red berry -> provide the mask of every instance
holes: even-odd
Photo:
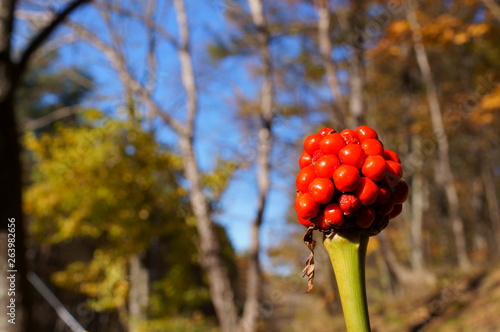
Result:
[[[395,204],[400,204],[404,203],[407,199],[408,198],[409,190],[408,184],[403,180],[402,180],[395,186],[393,194],[393,200]]]
[[[400,214],[401,214],[402,210],[402,204],[394,204],[394,208],[393,209],[388,215],[390,219],[392,219],[396,217]]]
[[[302,218],[298,216],[297,218],[298,218],[299,223],[300,223],[305,226],[308,227],[312,226],[315,224],[310,221],[306,219]]]
[[[299,191],[303,193],[307,192],[308,190],[309,185],[316,177],[315,170],[315,166],[313,165],[309,165],[300,170],[296,178],[296,186]]]
[[[385,203],[381,204],[378,206],[377,207],[377,214],[381,216],[385,216],[392,212],[392,211],[394,207],[394,203],[390,200]]]
[[[303,146],[305,151],[305,152],[312,156],[316,150],[319,150],[319,145],[320,141],[324,138],[319,134],[312,134],[305,138]]]
[[[354,144],[349,144],[340,150],[339,154],[339,158],[342,164],[349,165],[353,166],[358,169],[362,167],[365,158],[365,154],[363,150],[360,145]]]
[[[311,164],[312,160],[312,157],[308,154],[306,152],[302,152],[302,153],[299,159],[299,165],[300,169],[301,169]]]
[[[315,164],[318,159],[324,155],[324,154],[321,150],[317,150],[313,153],[312,158],[312,163]]]
[[[362,205],[367,206],[371,205],[376,201],[379,190],[378,186],[371,179],[364,177],[359,179],[359,184],[357,188],[355,193]]]
[[[389,188],[383,185],[379,185],[379,191],[376,202],[379,203],[384,203],[388,202],[391,196],[391,192]]]
[[[387,160],[386,163],[386,171],[384,175],[384,180],[386,181],[390,188],[394,188],[399,182],[401,179],[403,174],[403,170],[401,164],[398,163],[391,160]]]
[[[321,204],[325,204],[329,202],[332,198],[334,193],[334,188],[333,184],[331,180],[327,178],[316,178],[310,183],[309,188],[309,194],[312,199],[317,202]]]
[[[326,223],[331,226],[341,226],[344,222],[344,217],[343,212],[340,207],[339,204],[335,203],[330,203],[325,207],[324,212],[324,218]]]
[[[326,154],[331,154],[338,155],[339,151],[346,145],[341,135],[337,133],[327,134],[320,142],[320,150]]]
[[[400,163],[400,161],[399,157],[397,153],[391,150],[385,148],[383,156],[386,160],[391,160],[395,162]]]
[[[324,128],[322,129],[318,132],[319,135],[324,136],[328,135],[329,134],[337,132],[333,129],[331,128]]]
[[[320,211],[317,216],[313,218],[313,221],[319,229],[323,230],[327,230],[330,229],[330,225],[327,224],[324,211]]]
[[[329,155],[324,155],[317,160],[315,164],[315,170],[316,174],[318,177],[327,178],[332,178],[333,174],[334,171],[340,166],[340,162],[338,157],[337,156],[328,154]],[[385,160],[384,162],[384,167],[385,165]]]
[[[356,129],[357,137],[360,142],[362,142],[366,139],[378,139],[378,135],[375,130],[367,126],[361,126],[357,128]]]
[[[357,211],[361,207],[361,203],[359,199],[354,195],[350,194],[342,194],[339,199],[339,204],[340,208],[343,212],[343,214],[348,215],[349,215]]]
[[[375,181],[378,181],[383,179],[386,168],[386,162],[383,157],[378,155],[379,156],[368,156],[365,160],[362,167],[362,173],[367,177]]]
[[[382,155],[384,152],[384,148],[382,143],[377,139],[373,139],[369,138],[371,139],[365,139],[361,144],[361,146],[366,155],[374,156],[377,155]]]
[[[357,137],[357,133],[353,130],[349,129],[345,129],[341,131],[340,134],[343,138],[346,144],[359,144],[359,141]]]
[[[389,222],[389,220],[388,216],[381,216],[377,214],[374,221],[373,222],[371,227],[369,229],[373,231],[372,235],[376,235],[377,234],[381,231],[386,228]]]
[[[297,214],[300,218],[306,219],[310,219],[316,216],[320,208],[320,204],[315,201],[306,193],[301,194],[296,198],[294,206]]]
[[[370,227],[375,219],[376,214],[374,209],[370,207],[365,207],[361,208],[357,216],[356,220],[356,224],[361,228],[366,228]]]
[[[344,192],[347,191],[355,191],[358,185],[360,177],[359,172],[354,166],[346,165],[341,165],[334,171],[333,178],[335,185],[339,190]]]

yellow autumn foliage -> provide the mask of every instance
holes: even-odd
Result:
[[[31,171],[31,184],[26,188],[24,206],[29,222],[29,231],[34,242],[56,247],[70,248],[74,240],[86,242],[80,260],[69,259],[65,268],[53,274],[53,282],[57,285],[88,296],[87,304],[95,311],[104,311],[127,307],[129,283],[128,264],[130,256],[148,252],[152,239],[162,239],[164,248],[168,248],[162,259],[168,267],[162,276],[150,286],[155,290],[151,297],[150,312],[164,316],[166,311],[173,315],[183,308],[200,308],[209,301],[209,294],[198,259],[196,244],[196,228],[188,201],[186,188],[179,184],[182,173],[182,161],[166,146],[160,143],[152,132],[147,132],[133,122],[105,118],[99,111],[84,112],[85,120],[77,126],[57,126],[54,132],[38,134],[33,132],[26,135],[24,139],[25,148],[33,163]],[[203,183],[212,200],[217,200],[225,189],[237,165],[233,162],[219,159],[213,172],[204,174]],[[234,253],[224,232],[219,228],[226,260],[233,259]]]
[[[496,86],[495,90],[483,97],[480,103],[480,107],[485,110],[489,110],[500,109],[500,86]]]
[[[479,23],[477,24],[472,24],[468,26],[466,30],[468,35],[472,37],[475,37],[483,35],[489,31],[490,30],[490,26],[488,24],[484,23]]]
[[[67,246],[77,239],[91,240],[95,248],[91,260],[74,261],[52,276],[55,284],[89,296],[88,304],[93,310],[102,311],[125,306],[128,290],[127,262],[130,255],[142,252],[149,247],[152,236],[161,236],[188,228],[182,219],[189,216],[189,212],[182,215],[178,211],[189,211],[185,202],[186,190],[179,186],[176,179],[180,171],[178,158],[165,146],[158,143],[153,133],[147,132],[132,122],[104,119],[101,113],[94,110],[85,113],[85,120],[79,126],[71,127],[60,125],[51,133],[28,133],[24,140],[26,149],[34,163],[32,168],[31,181],[25,192],[25,210],[29,219],[30,233],[35,242],[51,245],[63,244]]]
[[[175,184],[173,172],[179,164],[168,150],[157,143],[152,133],[144,132],[131,123],[112,120],[105,120],[101,126],[59,127],[54,135],[42,134],[39,138],[32,132],[25,137],[25,146],[32,155],[36,163],[33,170],[33,183],[25,193],[25,208],[27,213],[32,216],[31,233],[41,241],[48,243],[59,243],[75,237],[97,237],[105,234],[118,241],[122,234],[129,233],[140,220],[145,220],[145,212],[149,216],[153,207],[162,207],[166,211],[175,209],[175,202],[187,193]],[[141,225],[147,232],[156,232],[150,222]],[[99,119],[94,111],[90,118]]]
[[[473,119],[476,123],[481,124],[489,124],[493,122],[498,115],[498,111],[500,110],[500,86],[497,85],[494,90],[487,94],[480,100],[479,105],[475,109],[473,115]]]
[[[56,285],[73,290],[86,295],[90,298],[87,304],[92,309],[96,311],[104,311],[113,309],[119,307],[124,307],[126,303],[129,285],[127,279],[127,260],[123,257],[118,257],[110,255],[101,250],[95,250],[93,259],[89,263],[75,262],[70,264],[65,271],[57,272],[52,276],[52,280]]]

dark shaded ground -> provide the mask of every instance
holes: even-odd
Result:
[[[500,269],[486,271],[476,271],[468,275],[459,277],[453,280],[449,279],[441,280],[435,290],[419,296],[417,289],[415,295],[395,300],[387,300],[387,303],[381,304],[375,308],[372,313],[373,331],[379,331],[436,332],[495,332],[500,331]]]

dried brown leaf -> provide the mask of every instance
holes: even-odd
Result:
[[[308,258],[307,258],[305,267],[302,271],[303,273],[303,277],[306,276],[308,277],[308,288],[306,292],[307,294],[313,289],[314,275],[315,270],[314,259],[314,250],[316,242],[313,238],[313,232],[316,227],[312,226],[307,229],[307,230],[303,238],[304,242],[308,248],[311,252]]]

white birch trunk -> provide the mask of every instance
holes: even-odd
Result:
[[[333,99],[333,105],[332,116],[334,123],[334,127],[341,128],[345,127],[345,115],[347,112],[344,103],[344,99],[341,92],[340,83],[337,74],[337,70],[334,62],[332,58],[332,53],[333,49],[330,37],[331,15],[329,8],[328,1],[318,1],[317,5],[318,19],[318,41],[322,59],[325,69],[328,83]]]
[[[234,301],[234,294],[227,270],[221,255],[220,243],[217,236],[206,198],[203,192],[203,187],[201,181],[201,176],[193,146],[194,123],[198,110],[197,90],[189,42],[189,30],[184,0],[174,0],[176,14],[180,38],[178,52],[181,65],[181,77],[186,94],[187,120],[186,124],[178,133],[180,137],[180,146],[183,162],[185,175],[190,185],[189,197],[192,208],[197,221],[197,229],[199,234],[201,254],[201,264],[208,276],[211,297],[221,328],[222,332],[234,332],[237,328],[237,313]]]
[[[139,332],[141,322],[147,321],[147,310],[149,302],[149,271],[142,263],[141,258],[139,254],[133,254],[129,260],[129,284],[130,286],[128,300],[129,305],[128,320],[128,332]]]
[[[466,269],[470,267],[470,261],[467,254],[466,240],[463,221],[460,214],[460,205],[457,191],[454,182],[454,177],[450,163],[448,137],[445,131],[443,121],[442,114],[437,91],[433,78],[426,50],[423,44],[420,28],[412,1],[407,2],[407,19],[411,29],[416,58],[426,87],[427,96],[427,100],[430,111],[433,129],[437,142],[439,155],[438,160],[439,165],[438,170],[439,176],[442,180],[448,204],[449,218],[451,222],[452,230],[454,237],[458,264],[462,269]]]
[[[274,89],[272,77],[272,63],[269,45],[269,33],[266,19],[264,14],[263,3],[261,0],[248,0],[252,21],[257,31],[257,41],[263,69],[263,84],[261,89],[258,137],[257,166],[257,173],[258,199],[257,213],[251,228],[251,242],[247,275],[246,296],[242,318],[239,325],[239,331],[244,332],[251,332],[256,331],[258,322],[263,280],[259,255],[260,251],[260,230],[263,220],[264,213],[267,201],[270,184],[270,157],[272,145],[272,123],[274,112]]]

